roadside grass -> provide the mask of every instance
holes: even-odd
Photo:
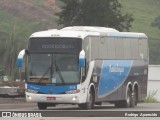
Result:
[[[155,97],[156,93],[157,95],[158,90],[152,90],[154,91],[150,91],[146,97],[144,98],[144,102],[147,103],[159,103],[159,102]]]

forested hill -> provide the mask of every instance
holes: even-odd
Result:
[[[56,19],[57,19],[54,14],[60,10],[56,3],[56,1],[52,0],[0,0],[0,76],[4,74],[5,75],[14,76],[18,72],[14,69],[17,69],[15,65],[16,65],[16,59],[18,52],[22,49],[26,48],[29,36],[34,32],[47,29],[56,28],[57,28]]]
[[[150,37],[148,38],[155,39],[160,39],[159,34],[160,32],[157,26],[157,29],[156,27],[152,27],[151,24],[154,20],[156,17],[160,16],[160,0],[131,0],[133,1],[129,0],[119,0],[123,5],[123,11],[125,12],[132,13],[135,20],[134,21],[132,24],[132,26],[131,31],[144,32]]]
[[[26,21],[31,21],[31,22],[35,21],[39,22],[42,21],[46,23],[47,24],[54,25],[51,27],[55,27],[57,26],[54,20],[55,16],[54,17],[55,12],[58,12],[59,10],[59,8],[56,3],[55,0],[1,0],[0,2],[1,14],[2,14],[6,12],[11,16],[7,16],[11,18],[12,21],[12,17]],[[3,16],[4,15],[0,16],[3,17]]]
[[[60,7],[63,3],[59,0],[0,0],[0,71],[2,73],[1,71],[7,71],[9,75],[13,75],[16,73],[14,69],[15,69],[15,64],[17,55],[19,51],[27,46],[28,38],[33,32],[48,29],[54,28],[58,28],[58,26],[56,22],[57,18],[54,14],[60,11]],[[160,45],[160,30],[158,27],[154,27],[150,24],[155,20],[156,17],[160,16],[160,1],[158,0],[117,0],[122,3],[123,7],[122,12],[123,10],[123,13],[129,12],[127,13],[132,13],[134,18],[134,22],[132,23],[132,27],[130,31],[138,32],[142,32],[146,33],[149,38],[150,54],[150,63],[153,64],[160,64],[160,49],[159,51]]]

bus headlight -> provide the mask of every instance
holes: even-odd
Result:
[[[67,91],[66,94],[75,94],[80,92],[80,90],[69,90],[71,91]]]
[[[28,95],[27,96],[27,97],[30,101],[32,98],[32,97]]]
[[[76,101],[77,97],[78,96],[76,96],[72,98],[72,101]]]

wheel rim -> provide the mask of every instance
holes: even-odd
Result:
[[[127,101],[127,105],[130,106],[130,96],[128,94]]]

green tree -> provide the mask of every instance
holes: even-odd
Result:
[[[151,26],[156,27],[158,27],[160,30],[160,16],[156,17],[155,19],[151,24]]]
[[[60,24],[66,26],[78,25],[91,26],[97,26],[112,27],[121,31],[125,30],[128,31],[131,26],[131,22],[134,20],[132,16],[132,14],[124,14],[124,16],[121,12],[122,5],[117,1],[119,0],[61,0],[64,4],[61,9],[63,10],[61,12],[57,14],[59,17],[58,24]]]
[[[0,26],[2,26],[6,29],[5,30],[1,30],[0,33],[2,35],[3,35],[0,40],[2,44],[1,43],[1,47],[0,51],[4,54],[1,54],[2,58],[1,59],[2,66],[4,66],[4,71],[2,71],[6,74],[5,75],[11,76],[9,77],[13,78],[16,71],[15,72],[16,68],[16,61],[17,55],[20,50],[21,49],[25,47],[25,42],[23,36],[24,36],[24,32],[26,32],[26,30],[23,26],[23,28],[19,26],[19,27],[17,26],[15,22],[14,22],[12,26],[5,24],[1,24]]]
[[[25,24],[20,24],[20,21],[18,24],[18,21],[15,21],[11,24],[13,25],[3,24],[5,25],[0,25],[1,26],[7,30],[0,30],[0,34],[1,36],[0,41],[2,44],[0,46],[0,54],[2,51],[2,59],[1,57],[0,61],[2,61],[2,66],[4,66],[4,71],[5,75],[7,75],[13,79],[16,76],[18,69],[16,65],[16,62],[17,56],[20,51],[21,50],[27,48],[27,45],[29,37],[34,31],[39,31],[36,29],[42,29],[43,25],[42,25],[38,22],[33,23],[32,22],[30,26],[26,26]]]

